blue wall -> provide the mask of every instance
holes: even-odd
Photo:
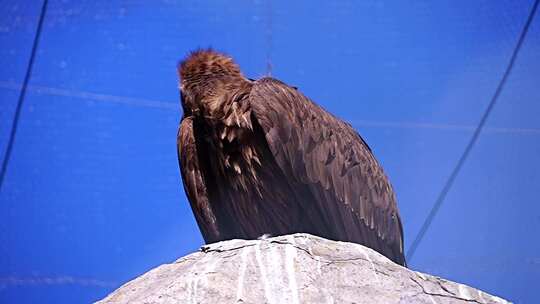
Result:
[[[408,248],[472,134],[501,77],[533,1],[453,1],[411,4],[404,1],[344,1],[338,2],[290,1],[222,1],[130,1],[128,5],[113,1],[50,1],[43,30],[0,202],[0,303],[85,303],[100,299],[124,282],[156,266],[196,250],[203,242],[183,192],[176,157],[176,129],[181,116],[175,64],[193,48],[210,46],[233,55],[249,78],[264,76],[269,53],[274,76],[298,88],[334,114],[352,123],[369,143],[395,186]],[[540,90],[540,17],[536,16],[512,74],[478,142],[409,267],[468,284],[519,303],[533,303],[540,278],[540,206],[538,196],[540,181]],[[35,34],[41,2],[4,0],[0,5],[0,156],[4,155],[13,116]]]

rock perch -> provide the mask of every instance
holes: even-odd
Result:
[[[413,271],[396,264],[377,252],[358,244],[332,241],[307,234],[295,234],[259,240],[231,240],[204,246],[200,251],[184,257],[171,264],[162,265],[127,283],[97,303],[160,303],[270,303],[430,303],[509,303],[507,301],[462,284],[453,282],[437,277]]]

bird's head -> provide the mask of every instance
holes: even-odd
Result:
[[[236,81],[245,79],[242,74],[238,65],[234,62],[232,58],[224,54],[215,51],[211,49],[200,49],[190,53],[186,58],[179,63],[178,70],[180,81],[181,100],[183,109],[186,115],[197,114],[208,109],[213,105],[226,89],[228,85]]]

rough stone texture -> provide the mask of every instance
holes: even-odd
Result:
[[[396,264],[375,251],[357,244],[332,241],[306,234],[296,234],[259,240],[233,240],[216,243],[202,247],[200,251],[184,257],[171,264],[162,265],[127,283],[98,303],[294,303],[478,303],[509,303],[502,299],[464,285],[433,276],[412,271]]]

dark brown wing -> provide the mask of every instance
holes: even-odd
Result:
[[[296,90],[275,79],[265,77],[254,84],[250,97],[250,103],[256,119],[263,129],[267,141],[276,161],[287,177],[293,178],[295,182],[308,188],[315,198],[315,202],[304,200],[305,208],[320,208],[328,227],[334,227],[335,231],[326,233],[341,240],[357,242],[373,248],[398,263],[404,265],[402,228],[392,188],[382,169],[373,156],[370,149],[352,127],[322,109]]]
[[[184,117],[181,122],[178,132],[177,139],[177,145],[178,155],[184,188],[199,227],[206,242],[211,243],[219,240],[219,231],[215,215],[209,203],[209,198],[206,185],[200,168],[199,155],[197,149],[193,118],[191,117]]]

